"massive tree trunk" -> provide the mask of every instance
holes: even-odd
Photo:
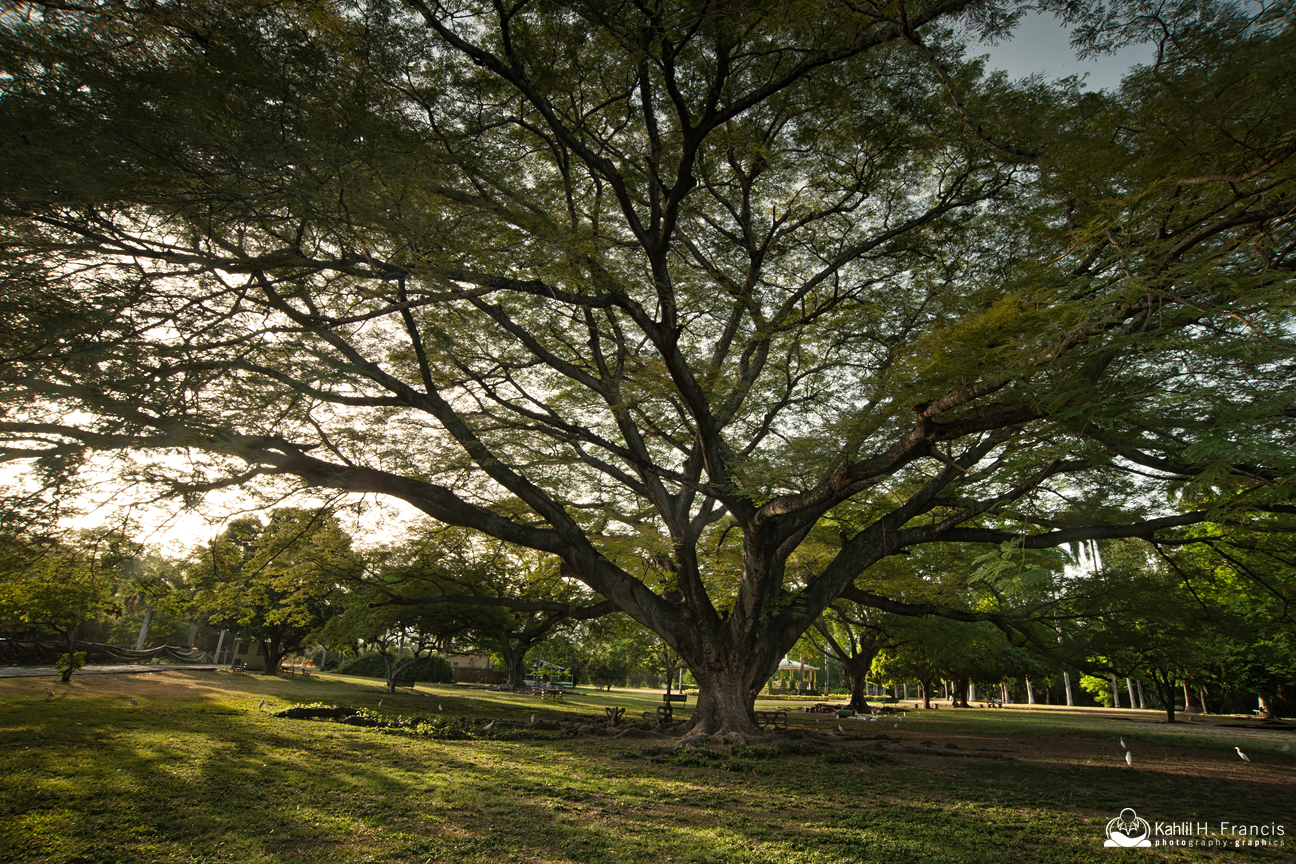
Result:
[[[970,679],[967,675],[954,679],[954,685],[952,695],[952,707],[956,707],[968,708]]]
[[[756,697],[777,666],[777,659],[770,650],[749,650],[747,645],[739,644],[719,649],[709,656],[690,657],[691,652],[680,654],[698,683],[697,701],[687,722],[688,738],[700,735],[714,736],[728,740],[738,737],[744,738],[760,733],[755,721],[754,706]]]
[[[866,694],[867,675],[878,652],[874,650],[868,653],[857,655],[842,663],[850,682],[851,696],[849,707],[858,712],[869,710]]]
[[[263,671],[263,675],[276,675],[282,658],[280,657],[277,644],[264,640],[260,640],[263,651],[265,667]]]
[[[526,687],[525,657],[530,646],[522,643],[514,643],[506,637],[502,636],[499,641],[501,654],[507,678],[506,687],[511,690],[520,690]]]

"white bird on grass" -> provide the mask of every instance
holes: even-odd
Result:
[[[495,725],[495,721],[491,721],[483,727],[483,731],[488,731]]]
[[[842,724],[838,724],[838,727],[839,731],[843,731],[844,733],[844,728],[840,725]]]
[[[439,702],[437,711],[439,712],[443,711],[443,706]]]
[[[53,697],[56,695],[55,692],[47,688],[45,690],[47,697]]]
[[[377,705],[377,707],[381,707],[383,699],[380,699]]]
[[[1123,739],[1123,737],[1122,737],[1118,740],[1120,741],[1120,745],[1122,749],[1128,749],[1126,744]]]
[[[132,696],[131,698],[130,696],[130,702],[133,706],[137,706],[140,704],[136,698]]]
[[[1251,761],[1247,755],[1240,750],[1240,747],[1235,747],[1236,751],[1243,761],[1247,762]]]
[[[265,704],[265,700],[263,698],[259,703],[257,707],[258,709],[262,709],[263,708]]]
[[[1125,760],[1128,766],[1132,766],[1133,759],[1131,753],[1127,751],[1126,753]]]
[[[536,716],[534,713],[531,717],[530,724],[534,725],[536,721]]]
[[[1288,751],[1290,747],[1289,743],[1283,745],[1280,749],[1280,751]]]

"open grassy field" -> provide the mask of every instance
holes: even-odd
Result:
[[[711,754],[675,754],[663,748],[671,739],[574,735],[506,722],[602,718],[604,706],[621,706],[634,716],[661,698],[647,691],[580,692],[561,705],[516,695],[419,684],[418,694],[387,695],[375,681],[324,675],[303,681],[178,670],[154,674],[82,676],[66,687],[46,678],[0,680],[0,862],[454,862],[889,862],[1083,862],[1135,856],[1139,861],[1296,860],[1296,757],[1296,733],[1201,724],[1168,727],[1152,712],[1014,710],[939,710],[871,723],[793,715],[787,753],[766,747]],[[1104,826],[1126,806],[1151,822],[1205,822],[1217,837],[1220,823],[1283,826],[1287,843],[1280,847],[1103,849]],[[382,714],[461,719],[471,738],[444,740],[273,716],[279,708],[310,702],[366,707]],[[1123,737],[1136,761],[1127,767],[1117,738]],[[1232,748],[1239,745],[1253,760],[1244,764]]]

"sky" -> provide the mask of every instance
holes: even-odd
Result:
[[[1152,45],[1133,46],[1112,54],[1084,61],[1078,60],[1074,49],[1069,46],[1070,31],[1052,15],[1035,13],[1023,18],[1015,30],[1011,39],[1000,42],[997,46],[971,45],[971,55],[990,54],[988,69],[1003,69],[1014,80],[1040,71],[1052,79],[1069,75],[1087,75],[1083,84],[1088,90],[1115,89],[1131,65],[1151,62],[1154,58]]]

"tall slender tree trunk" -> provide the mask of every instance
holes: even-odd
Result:
[[[66,668],[62,671],[60,679],[62,683],[66,684],[70,683],[71,677],[76,670],[75,657],[75,638],[76,628],[72,628],[66,631],[67,663]]]
[[[1167,715],[1167,723],[1176,723],[1175,708],[1175,688],[1173,678],[1163,671],[1152,670],[1153,682],[1157,689],[1158,695],[1162,697]]]

